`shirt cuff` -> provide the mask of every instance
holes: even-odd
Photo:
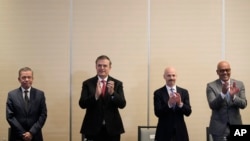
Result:
[[[173,107],[168,101],[168,107],[171,108]]]
[[[184,104],[183,103],[182,101],[178,106],[180,108],[182,108]]]
[[[221,91],[221,94],[220,94],[223,100],[224,98],[225,100],[226,94],[223,94]]]

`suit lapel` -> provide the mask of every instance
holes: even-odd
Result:
[[[177,85],[176,87],[176,92],[180,94],[182,98],[182,94],[181,91]]]
[[[162,93],[164,94],[162,94],[164,98],[162,99],[166,99],[168,102],[169,96],[169,94],[167,89],[165,85],[162,89]]]
[[[217,92],[218,90],[217,94],[221,94],[220,93],[222,89],[222,84],[220,79],[219,78],[216,82]]]
[[[36,94],[35,96],[35,91],[31,86],[30,93],[29,101],[28,108],[29,113],[32,108],[33,103],[34,105]]]
[[[27,111],[26,110],[24,96],[23,98],[23,93],[21,88],[20,86],[18,93],[17,92],[18,97],[17,95],[18,99],[19,102],[20,100],[20,103],[22,105],[20,105],[22,108],[25,114]]]
[[[112,77],[108,76],[108,78],[106,84],[106,88],[104,97],[106,97],[108,95],[108,91],[107,86],[109,81],[114,81]],[[114,82],[114,90],[116,88],[116,84]]]
[[[184,102],[185,98],[185,94],[187,94],[183,92],[183,89],[177,86],[176,87],[176,92],[180,94],[181,98],[181,100],[183,100]]]

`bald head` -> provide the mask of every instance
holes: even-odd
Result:
[[[173,67],[167,67],[164,71],[164,78],[166,82],[166,86],[167,85],[170,87],[174,86],[176,81],[177,74],[176,73],[176,69]]]
[[[172,67],[167,67],[165,68],[164,73],[172,72],[176,72],[176,69],[175,68],[171,66]]]
[[[225,61],[220,61],[217,65],[217,70],[220,69],[222,68],[220,67],[226,66],[230,68],[230,66],[229,62]]]
[[[228,81],[230,78],[231,73],[231,69],[230,64],[226,61],[220,61],[217,65],[217,71],[216,69],[217,74],[222,81]]]

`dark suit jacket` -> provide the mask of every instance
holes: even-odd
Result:
[[[124,108],[126,105],[126,101],[124,95],[122,82],[109,76],[107,81],[111,80],[114,81],[115,86],[114,87],[114,92],[113,96],[109,95],[106,90],[106,93],[104,97],[99,97],[98,101],[97,99],[96,101],[95,95],[97,82],[98,82],[98,77],[96,76],[94,77],[89,79],[83,82],[82,87],[81,98],[80,96],[79,104],[81,108],[86,109],[85,117],[84,118],[81,129],[80,133],[87,135],[97,135],[100,130],[103,124],[103,120],[105,120],[105,126],[106,124],[107,132],[111,135],[117,135],[123,133],[124,133],[124,129],[121,117],[120,116],[118,108]]]
[[[176,88],[178,93],[180,93],[183,104],[183,107],[181,108],[177,106],[176,107],[175,109],[171,108],[170,109],[168,105],[169,95],[166,86],[163,86],[163,87],[159,89],[154,92],[154,112],[157,117],[158,117],[158,121],[155,138],[155,141],[170,141],[171,138],[174,132],[176,132],[176,140],[179,141],[187,141],[189,140],[188,133],[184,119],[184,115],[189,116],[192,112],[189,99],[189,94],[187,90],[179,87],[177,86]]]
[[[212,111],[211,119],[210,120],[209,131],[211,134],[218,135],[223,135],[228,123],[231,124],[242,124],[241,116],[240,113],[239,109],[244,109],[247,105],[247,101],[245,95],[245,90],[243,82],[235,80],[236,79],[230,79],[230,84],[231,84],[236,81],[236,86],[240,89],[239,93],[237,93],[234,101],[229,101],[229,103],[226,99],[222,99],[221,94],[220,96],[222,89],[222,85],[221,80],[218,79],[214,81],[207,84],[206,93],[209,106]]]
[[[22,140],[22,134],[28,131],[33,135],[33,137],[32,141],[43,141],[42,132],[42,128],[45,123],[47,116],[47,110],[45,100],[44,92],[39,90],[35,88],[31,88],[30,91],[30,97],[28,111],[26,111],[25,106],[24,100],[21,88],[19,88],[9,92],[8,95],[6,109],[6,118],[11,128],[11,141]]]

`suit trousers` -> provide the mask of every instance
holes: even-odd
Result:
[[[223,135],[219,136],[220,135],[212,135],[213,139],[213,141],[230,141],[230,137],[229,139],[230,135],[230,132],[229,125],[228,125]]]
[[[109,135],[106,129],[106,127],[107,126],[103,125],[100,132],[99,133],[99,134],[95,136],[96,135],[82,135],[85,137],[82,137],[82,141],[120,141],[120,134],[116,135]]]

